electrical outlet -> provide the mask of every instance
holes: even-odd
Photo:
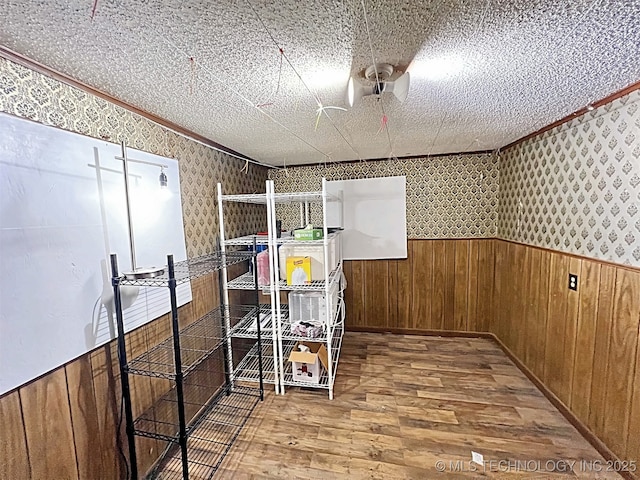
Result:
[[[573,274],[569,274],[569,289],[572,290],[577,291],[578,283],[578,279],[577,275]]]

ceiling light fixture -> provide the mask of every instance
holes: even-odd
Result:
[[[373,95],[379,95],[383,93],[392,93],[400,102],[404,102],[407,98],[410,84],[410,76],[409,72],[405,72],[394,80],[390,80],[395,72],[393,65],[383,63],[370,66],[365,70],[364,77],[368,80],[374,83],[371,85],[364,85],[358,80],[351,77],[349,78],[347,94],[348,96],[348,102],[351,107],[364,96]]]

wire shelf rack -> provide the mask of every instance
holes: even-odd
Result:
[[[326,334],[327,328],[324,324],[323,333],[321,336],[315,337],[310,337],[297,335],[292,333],[291,328],[291,324],[289,320],[288,311],[283,319],[281,326],[282,339],[284,340],[296,342],[299,341],[307,341],[322,342],[326,341]]]
[[[208,409],[202,413],[190,428],[187,446],[189,452],[188,461],[189,479],[208,479],[212,478],[233,443],[241,431],[259,399],[255,389],[236,385],[231,390],[222,392]],[[182,480],[182,462],[180,448],[176,445],[171,445],[165,452],[163,458],[148,478],[156,480]]]
[[[247,272],[227,282],[227,288],[233,290],[255,290],[255,285],[254,276],[252,272]],[[268,288],[268,286],[264,287],[260,286],[261,289]]]
[[[213,254],[185,260],[174,263],[175,280],[177,285],[193,280],[197,278],[219,270],[225,266],[229,266],[238,263],[249,260],[253,257],[253,253],[249,251],[229,251],[224,253],[218,252]],[[168,268],[165,266],[164,273],[158,276],[152,278],[130,279],[122,275],[119,280],[120,285],[147,286],[168,286],[169,282]]]
[[[328,372],[324,370],[321,376],[318,384],[298,381],[294,379],[292,372],[292,363],[287,361],[284,367],[284,374],[283,383],[288,386],[308,387],[330,389],[333,385],[337,371],[339,356],[335,354],[332,359],[332,378],[329,378]],[[332,352],[339,352],[343,337],[343,327],[341,324],[333,327],[332,344]],[[282,347],[284,360],[288,359],[289,355],[295,346],[297,341],[288,340],[283,342]]]
[[[226,240],[225,241],[225,245],[234,246],[249,246],[253,245],[254,237],[257,245],[266,245],[268,242],[268,237],[265,235],[249,235]],[[288,244],[293,243],[303,245],[323,245],[325,240],[329,241],[337,237],[339,234],[334,232],[327,235],[326,239],[314,240],[296,240],[292,235],[284,235],[281,237],[276,239],[277,244]]]
[[[236,367],[234,371],[234,380],[254,383],[260,381],[259,370],[258,344],[256,343],[247,353]],[[275,369],[275,365],[272,342],[262,342],[263,383],[275,384],[276,380]]]
[[[218,348],[224,344],[224,333],[221,326],[223,313],[222,309],[216,309],[184,328],[180,332],[180,345],[183,376],[187,375],[210,356]],[[169,337],[159,344],[148,350],[129,362],[128,369],[129,374],[142,375],[170,379],[174,379],[176,375],[174,356],[173,337]],[[255,315],[255,307],[241,306],[230,306],[225,309],[232,323],[236,320]]]
[[[240,338],[257,339],[257,330],[255,310],[254,309],[233,325],[228,336],[235,338]],[[269,315],[269,319],[265,321],[261,322],[261,335],[262,339],[272,339],[273,337],[271,314],[271,308],[270,304],[261,304],[259,309],[261,314],[265,315]],[[281,310],[285,310],[289,307],[285,303],[281,306]]]
[[[135,435],[142,436],[172,442],[178,442],[179,424],[176,387],[174,387],[162,396],[156,402],[134,421]],[[198,384],[184,384],[184,393],[185,416],[187,420],[187,430],[195,420],[202,408],[216,393],[220,386],[208,385],[203,382]]]
[[[325,291],[325,281],[313,281],[309,284],[299,285],[288,285],[286,280],[279,280],[279,289],[287,291],[297,290],[310,291]],[[332,289],[336,283],[340,280],[342,273],[342,263],[339,263],[337,268],[330,272],[328,281],[329,289]]]
[[[240,290],[252,290],[255,288],[254,277],[252,273],[247,272],[229,281],[227,285],[229,289]],[[288,285],[286,280],[279,280],[279,289],[282,291],[291,291],[295,290],[310,291],[325,291],[325,281],[313,281],[309,284],[299,285]],[[340,280],[342,273],[342,262],[329,275],[329,289],[334,288],[335,284]],[[264,292],[268,292],[270,288],[270,285],[260,285],[259,288]]]
[[[321,202],[323,198],[323,191],[313,191],[311,192],[291,192],[275,193],[274,196],[275,203]],[[225,195],[220,197],[223,201],[243,203],[266,204],[267,202],[267,198],[266,193],[261,193],[259,194]],[[324,195],[327,201],[339,201],[339,197],[326,193]]]
[[[224,240],[224,244],[228,246],[252,246],[255,240],[256,245],[266,245],[268,242],[268,235],[248,235],[246,236],[238,237],[231,239]]]
[[[290,321],[288,305],[281,306],[282,315],[281,332],[281,336],[283,340],[292,341],[294,342],[303,341],[326,342],[328,333],[334,331],[338,328],[342,328],[342,317],[341,313],[343,306],[343,301],[340,297],[333,313],[333,322],[331,325],[323,324],[323,335],[316,337],[310,337],[297,335],[292,332],[292,325]]]
[[[288,304],[280,304],[281,316],[281,332],[283,340],[300,341],[326,341],[327,326],[325,324],[323,336],[315,337],[310,337],[302,336],[292,333],[292,328],[289,318]],[[230,333],[230,337],[241,338],[257,339],[257,332],[255,328],[255,311],[253,311],[235,324]],[[261,324],[261,335],[263,339],[268,340],[273,339],[272,321],[270,317],[268,320]],[[271,314],[271,306],[263,303],[260,307],[260,312],[266,314]],[[340,318],[339,311],[342,304],[339,303],[334,314],[334,326]]]
[[[288,356],[298,341],[312,341],[324,343],[333,362],[328,368],[331,372],[337,365],[344,329],[344,297],[342,292],[346,286],[344,282],[341,241],[341,219],[345,216],[341,203],[342,192],[332,195],[327,192],[327,181],[323,177],[321,191],[276,193],[272,179],[266,182],[265,193],[242,195],[223,195],[222,184],[218,183],[217,187],[220,224],[220,238],[224,247],[251,250],[252,245],[269,245],[268,255],[271,271],[269,285],[256,285],[253,272],[239,275],[236,269],[231,280],[225,276],[222,286],[225,296],[231,290],[260,290],[264,296],[270,294],[272,302],[285,301],[286,294],[293,291],[324,293],[325,305],[333,307],[327,311],[326,324],[321,329],[299,323],[291,325],[287,306],[275,304],[258,306],[260,313],[270,313],[271,317],[261,323],[261,337],[265,342],[259,350],[255,344],[257,335],[256,318],[246,318],[232,325],[230,335],[235,342],[250,350],[248,354],[239,357],[234,354],[234,360],[238,365],[233,373],[234,380],[241,379],[255,382],[258,376],[256,367],[258,358],[264,358],[266,382],[276,384],[275,390],[277,394],[285,394],[285,385],[327,388],[329,399],[333,399],[333,387],[335,376],[325,372],[319,385],[294,380],[289,366],[288,377],[285,381],[284,364],[288,365]],[[298,240],[288,234],[274,240],[273,233],[277,227],[276,204],[289,203],[300,203],[300,224],[309,224],[309,213],[316,213],[319,206],[322,216],[322,225],[327,226],[327,209],[329,202],[337,202],[339,227],[327,229],[327,235],[321,240],[306,241]],[[279,278],[283,268],[279,267],[280,257],[274,245],[286,244],[290,247],[306,246],[321,247],[324,266],[337,264],[331,272],[315,271],[314,278],[324,277],[323,281],[314,281],[301,285],[287,285],[287,281]],[[226,240],[224,228],[224,205],[228,202],[256,203],[266,205],[269,235],[250,235]],[[293,334],[292,327],[299,333],[308,333],[317,337]],[[315,203],[310,210],[309,203]],[[285,258],[287,252],[281,251]]]

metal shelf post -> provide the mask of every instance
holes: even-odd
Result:
[[[121,297],[119,285],[119,277],[116,254],[110,255],[112,275],[112,283],[114,291],[114,302],[116,314],[116,319],[118,332],[117,345],[121,379],[122,393],[122,400],[124,403],[124,409],[126,425],[126,432],[128,444],[131,479],[138,480],[137,461],[135,443],[134,428],[128,372],[124,326]]]
[[[226,382],[220,386],[219,374],[226,370],[213,355],[227,352],[225,341],[230,338],[224,323],[230,319],[229,306],[216,307],[180,330],[179,322],[177,290],[178,285],[214,272],[229,264],[238,263],[248,258],[246,252],[232,252],[228,255],[212,254],[196,259],[174,262],[173,255],[168,255],[166,272],[153,277],[119,276],[116,255],[111,255],[112,279],[118,329],[118,351],[132,480],[138,480],[135,435],[169,442],[149,474],[151,478],[162,478],[166,480],[187,480],[191,477],[211,478],[218,468],[259,400],[263,398],[263,390],[235,384],[232,376],[226,377]],[[153,287],[168,287],[171,307],[171,334],[161,342],[129,361],[126,354],[126,341],[120,288],[126,285]],[[172,387],[158,398],[143,412],[133,419],[129,375],[141,375],[172,381]],[[242,320],[258,311],[257,307],[233,306],[234,319]]]
[[[176,285],[173,255],[168,255],[167,260],[169,280],[169,286],[172,316],[172,327],[174,350],[174,361],[176,373],[176,390],[178,407],[179,429],[179,442],[181,450],[183,475],[184,480],[188,480],[189,476],[188,466],[186,421],[185,417],[184,408],[183,376],[180,343],[180,338],[178,316],[178,310],[176,292]]]

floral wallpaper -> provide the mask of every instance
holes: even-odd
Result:
[[[640,91],[636,91],[495,155],[454,155],[401,160],[369,161],[297,167],[271,170],[241,161],[175,133],[143,117],[100,98],[0,57],[0,111],[115,143],[124,140],[132,147],[179,160],[184,222],[189,257],[213,252],[218,231],[216,183],[222,182],[225,193],[262,192],[267,177],[274,179],[277,192],[319,189],[322,176],[330,180],[407,175],[407,230],[409,238],[500,238],[618,263],[640,266]],[[228,236],[242,235],[266,228],[264,207],[252,205],[228,205],[225,209]],[[298,207],[284,205],[277,208],[285,229],[299,226]],[[318,207],[312,209],[312,220],[320,224]]]
[[[500,184],[498,224],[498,237],[506,239],[617,263],[640,266],[640,89],[502,152],[500,160]]]
[[[118,143],[124,140],[127,146],[179,160],[184,226],[189,257],[210,253],[215,249],[218,232],[218,212],[216,200],[216,183],[222,182],[224,193],[243,193],[264,192],[268,169],[254,164],[249,164],[176,133],[126,109],[93,95],[0,57],[0,111],[85,135]],[[225,206],[225,224],[227,236],[243,235],[266,228],[266,213],[263,206],[237,204]]]
[[[407,234],[410,239],[490,238],[496,236],[498,203],[499,173],[497,157],[490,154],[464,155],[442,156],[427,158],[344,163],[292,168],[269,171],[277,192],[320,190],[322,176],[329,180],[366,178],[405,175],[407,192]],[[278,205],[278,214],[283,222],[283,228],[290,229],[298,226],[300,216],[298,206]],[[318,224],[322,223],[319,207],[313,205],[311,221]]]

